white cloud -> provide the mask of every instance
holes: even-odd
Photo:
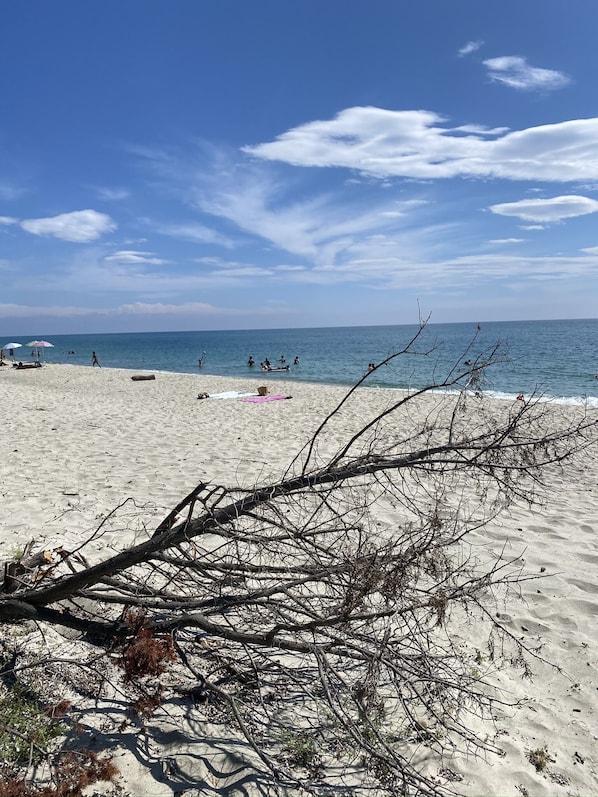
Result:
[[[405,209],[387,201],[365,207],[339,203],[336,196],[322,196],[304,202],[281,203],[277,194],[267,190],[263,181],[257,190],[253,185],[242,185],[238,180],[234,185],[220,187],[221,194],[212,196],[211,211],[232,222],[245,231],[265,239],[288,252],[304,257],[315,263],[327,262],[336,258],[338,254],[350,248],[365,235],[396,228]]]
[[[465,127],[450,128],[443,117],[428,111],[394,111],[371,107],[353,107],[342,111],[334,119],[303,124],[280,135],[273,141],[243,148],[244,152],[256,158],[306,167],[343,167],[379,178],[397,177],[421,179],[435,179],[458,177],[496,177],[513,180],[535,180],[563,182],[598,179],[598,118],[579,119],[503,133],[504,127],[492,130],[468,126],[469,133],[464,133]]]
[[[51,306],[33,306],[17,304],[0,304],[0,318],[39,318],[42,316],[54,317],[73,316],[90,315],[93,311],[88,308],[84,308],[71,306],[63,306],[59,307]]]
[[[470,54],[477,51],[485,43],[482,41],[471,41],[459,49],[458,53],[460,57]]]
[[[525,91],[538,90],[552,90],[562,88],[570,83],[570,79],[562,73],[554,70],[534,67],[528,64],[525,58],[518,56],[503,56],[484,60],[484,64],[488,69],[490,79],[516,89]]]
[[[406,259],[393,255],[376,259],[370,256],[363,260],[356,258],[339,264],[316,268],[295,277],[298,282],[309,284],[331,285],[346,283],[367,284],[370,289],[386,290],[399,289],[416,289],[420,292],[453,290],[457,284],[462,290],[467,286],[489,286],[517,281],[523,285],[543,281],[559,281],[585,277],[591,279],[598,278],[598,255],[544,257],[501,254],[479,254],[450,258],[442,258],[432,261]]]
[[[496,136],[507,132],[511,129],[505,126],[499,127],[489,128],[476,124],[469,124],[463,125],[453,128],[452,133],[463,133],[484,136]]]
[[[112,307],[50,306],[32,306],[13,304],[0,304],[0,318],[29,318],[50,317],[54,318],[71,317],[102,316],[116,316],[177,315],[200,315],[220,316],[235,315],[236,311],[217,307],[208,303],[191,302],[176,304],[152,303],[135,302],[130,304],[124,304]]]
[[[587,254],[594,255],[598,255],[598,246],[594,246],[596,247],[591,247],[583,248],[581,251]]]
[[[257,265],[250,263],[235,261],[227,261],[217,257],[202,257],[194,261],[206,267],[204,274],[209,278],[219,277],[253,279],[257,277],[263,277],[272,276],[275,272],[275,268]]]
[[[18,219],[6,216],[0,216],[0,225],[7,225],[5,226],[12,225],[18,223]]]
[[[155,257],[152,253],[132,250],[120,250],[112,255],[105,257],[106,261],[119,263],[122,264],[139,264],[162,265],[168,263],[169,261]]]
[[[510,244],[521,243],[526,239],[516,238],[506,238],[504,239],[493,239],[488,242],[491,244]]]
[[[117,201],[125,199],[129,197],[130,193],[128,189],[118,188],[98,187],[96,190],[100,199],[108,201]]]
[[[591,281],[598,279],[598,246],[571,256],[510,255],[506,248],[495,254],[478,252],[464,257],[430,257],[430,251],[418,252],[411,247],[372,245],[371,241],[361,241],[343,253],[343,260],[339,262],[328,261],[311,268],[302,269],[282,263],[271,268],[269,276],[262,268],[260,284],[267,295],[267,279],[285,281],[289,297],[293,296],[293,285],[356,285],[368,290],[416,290],[419,295],[449,291],[474,286],[478,289],[519,283],[521,288],[541,282],[561,282],[581,277]],[[249,263],[235,271],[233,267],[244,264],[223,263],[213,271],[182,275],[160,274],[111,270],[104,264],[81,266],[90,255],[87,249],[82,257],[74,257],[72,270],[47,275],[38,283],[46,295],[63,296],[66,283],[82,296],[105,295],[107,288],[113,296],[123,292],[123,303],[113,308],[91,308],[52,306],[44,308],[12,304],[0,305],[0,318],[21,317],[96,315],[138,315],[183,314],[196,308],[198,313],[209,312],[204,304],[185,301],[189,297],[206,296],[211,288],[241,287],[255,281]]]
[[[199,223],[188,223],[190,224],[164,225],[158,228],[158,232],[162,234],[177,238],[186,239],[203,243],[215,244],[229,248],[233,248],[233,243],[228,239],[216,231],[206,226]]]
[[[136,302],[129,304],[124,304],[114,308],[101,311],[106,314],[113,315],[152,315],[175,314],[222,314],[223,310],[206,303],[190,302],[179,304],[173,304]]]
[[[555,222],[565,218],[570,218],[582,215],[598,212],[598,201],[586,197],[574,196],[561,196],[544,199],[527,199],[509,203],[504,203],[493,205],[489,208],[493,213],[506,216],[514,216],[525,220],[537,222]]]
[[[381,211],[381,216],[392,217],[405,217],[406,212],[410,212],[417,208],[428,205],[429,201],[422,199],[410,199],[412,200],[395,201],[389,209]]]
[[[20,222],[21,227],[29,233],[40,236],[48,236],[71,242],[84,243],[96,240],[103,234],[114,230],[117,226],[108,215],[89,209],[57,215],[53,217],[34,219],[27,219]]]
[[[0,198],[7,201],[11,201],[16,199],[25,193],[25,189],[5,182],[0,182]]]

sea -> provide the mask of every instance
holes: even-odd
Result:
[[[271,384],[278,380],[322,383],[351,386],[363,377],[370,363],[378,364],[391,354],[402,351],[419,332],[418,325],[395,325],[251,330],[125,333],[57,335],[46,338],[53,346],[38,350],[40,358],[50,363],[64,363],[92,367],[92,352],[96,352],[101,366],[140,371],[190,373],[265,381]],[[507,358],[488,369],[485,390],[494,397],[507,398],[538,391],[545,397],[564,404],[587,404],[598,409],[598,319],[435,324],[426,325],[414,344],[412,353],[402,355],[369,375],[363,386],[373,389],[385,388],[418,389],[446,376],[452,367],[490,351],[498,343],[507,354]],[[22,338],[7,338],[7,342],[22,342],[23,348],[14,350],[16,359],[25,360],[37,356],[37,351],[25,345],[33,339],[45,339],[43,335]],[[259,366],[267,357],[275,367],[283,357],[289,371],[264,373]],[[247,364],[250,355],[257,363],[252,367]]]

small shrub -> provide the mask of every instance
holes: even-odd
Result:
[[[0,797],[82,797],[84,789],[98,782],[105,781],[113,783],[119,773],[110,758],[102,758],[92,751],[82,750],[74,752],[68,752],[56,758],[52,768],[52,783],[48,785],[38,788],[23,777],[15,773],[4,777],[0,783]]]
[[[63,735],[65,728],[56,715],[49,714],[40,705],[32,694],[17,686],[0,698],[0,761],[7,763],[19,764],[26,763],[31,756],[35,762],[40,756],[39,750],[45,750],[53,739]]]
[[[163,703],[163,690],[159,687],[153,694],[145,695],[140,697],[132,703],[131,707],[134,714],[139,717],[144,718],[148,718],[152,716],[157,708]]]
[[[167,634],[159,637],[155,636],[151,630],[147,628],[142,617],[136,615],[127,619],[134,630],[134,635],[130,642],[126,645],[118,662],[124,671],[126,680],[134,681],[146,676],[159,676],[164,672],[168,663],[176,659],[174,648],[171,635]]]
[[[544,747],[528,751],[527,757],[530,762],[535,768],[537,772],[541,772],[545,770],[549,763],[554,763],[555,759],[551,757],[545,745]]]
[[[304,730],[285,734],[283,743],[291,763],[306,768],[312,768],[318,765],[320,759],[317,747],[317,743],[312,733]]]

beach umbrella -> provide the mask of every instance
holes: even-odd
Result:
[[[35,340],[25,344],[37,350],[42,349],[42,355],[43,353],[43,349],[49,347],[53,347],[53,344],[47,341],[43,340]]]
[[[22,344],[21,344],[17,342],[11,342],[1,347],[3,351],[5,350],[9,352],[9,356],[13,357],[14,355],[14,349],[22,347]]]

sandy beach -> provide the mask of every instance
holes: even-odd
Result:
[[[4,443],[0,471],[3,512],[0,522],[0,560],[5,561],[33,538],[39,548],[73,547],[96,528],[104,516],[125,502],[129,534],[91,544],[92,557],[100,558],[145,537],[199,481],[248,486],[279,476],[346,391],[334,386],[281,381],[269,385],[270,392],[293,398],[259,403],[242,401],[240,397],[197,399],[198,393],[213,395],[236,391],[255,394],[265,381],[258,372],[254,380],[157,373],[154,380],[132,381],[130,371],[49,364],[26,372],[7,367],[0,369],[0,402]],[[449,772],[454,790],[467,796],[544,797],[551,795],[588,796],[598,794],[598,577],[598,464],[595,450],[582,461],[570,464],[564,477],[555,473],[544,507],[531,509],[521,504],[484,530],[486,544],[520,558],[524,572],[539,578],[522,582],[520,596],[492,610],[510,632],[541,650],[542,659],[530,661],[530,677],[518,666],[496,673],[496,683],[509,699],[525,701],[520,707],[496,719],[496,728],[488,727],[504,756],[463,756],[427,761],[426,768],[438,778]],[[124,744],[116,756],[126,793],[162,796],[174,793],[154,767],[144,767]],[[331,447],[360,422],[371,406],[388,401],[387,390],[363,390],[344,415],[330,442]],[[467,625],[454,629],[465,645],[475,646],[475,633]],[[529,753],[545,749],[548,765],[537,770]],[[220,785],[218,790],[197,793],[236,794]]]

